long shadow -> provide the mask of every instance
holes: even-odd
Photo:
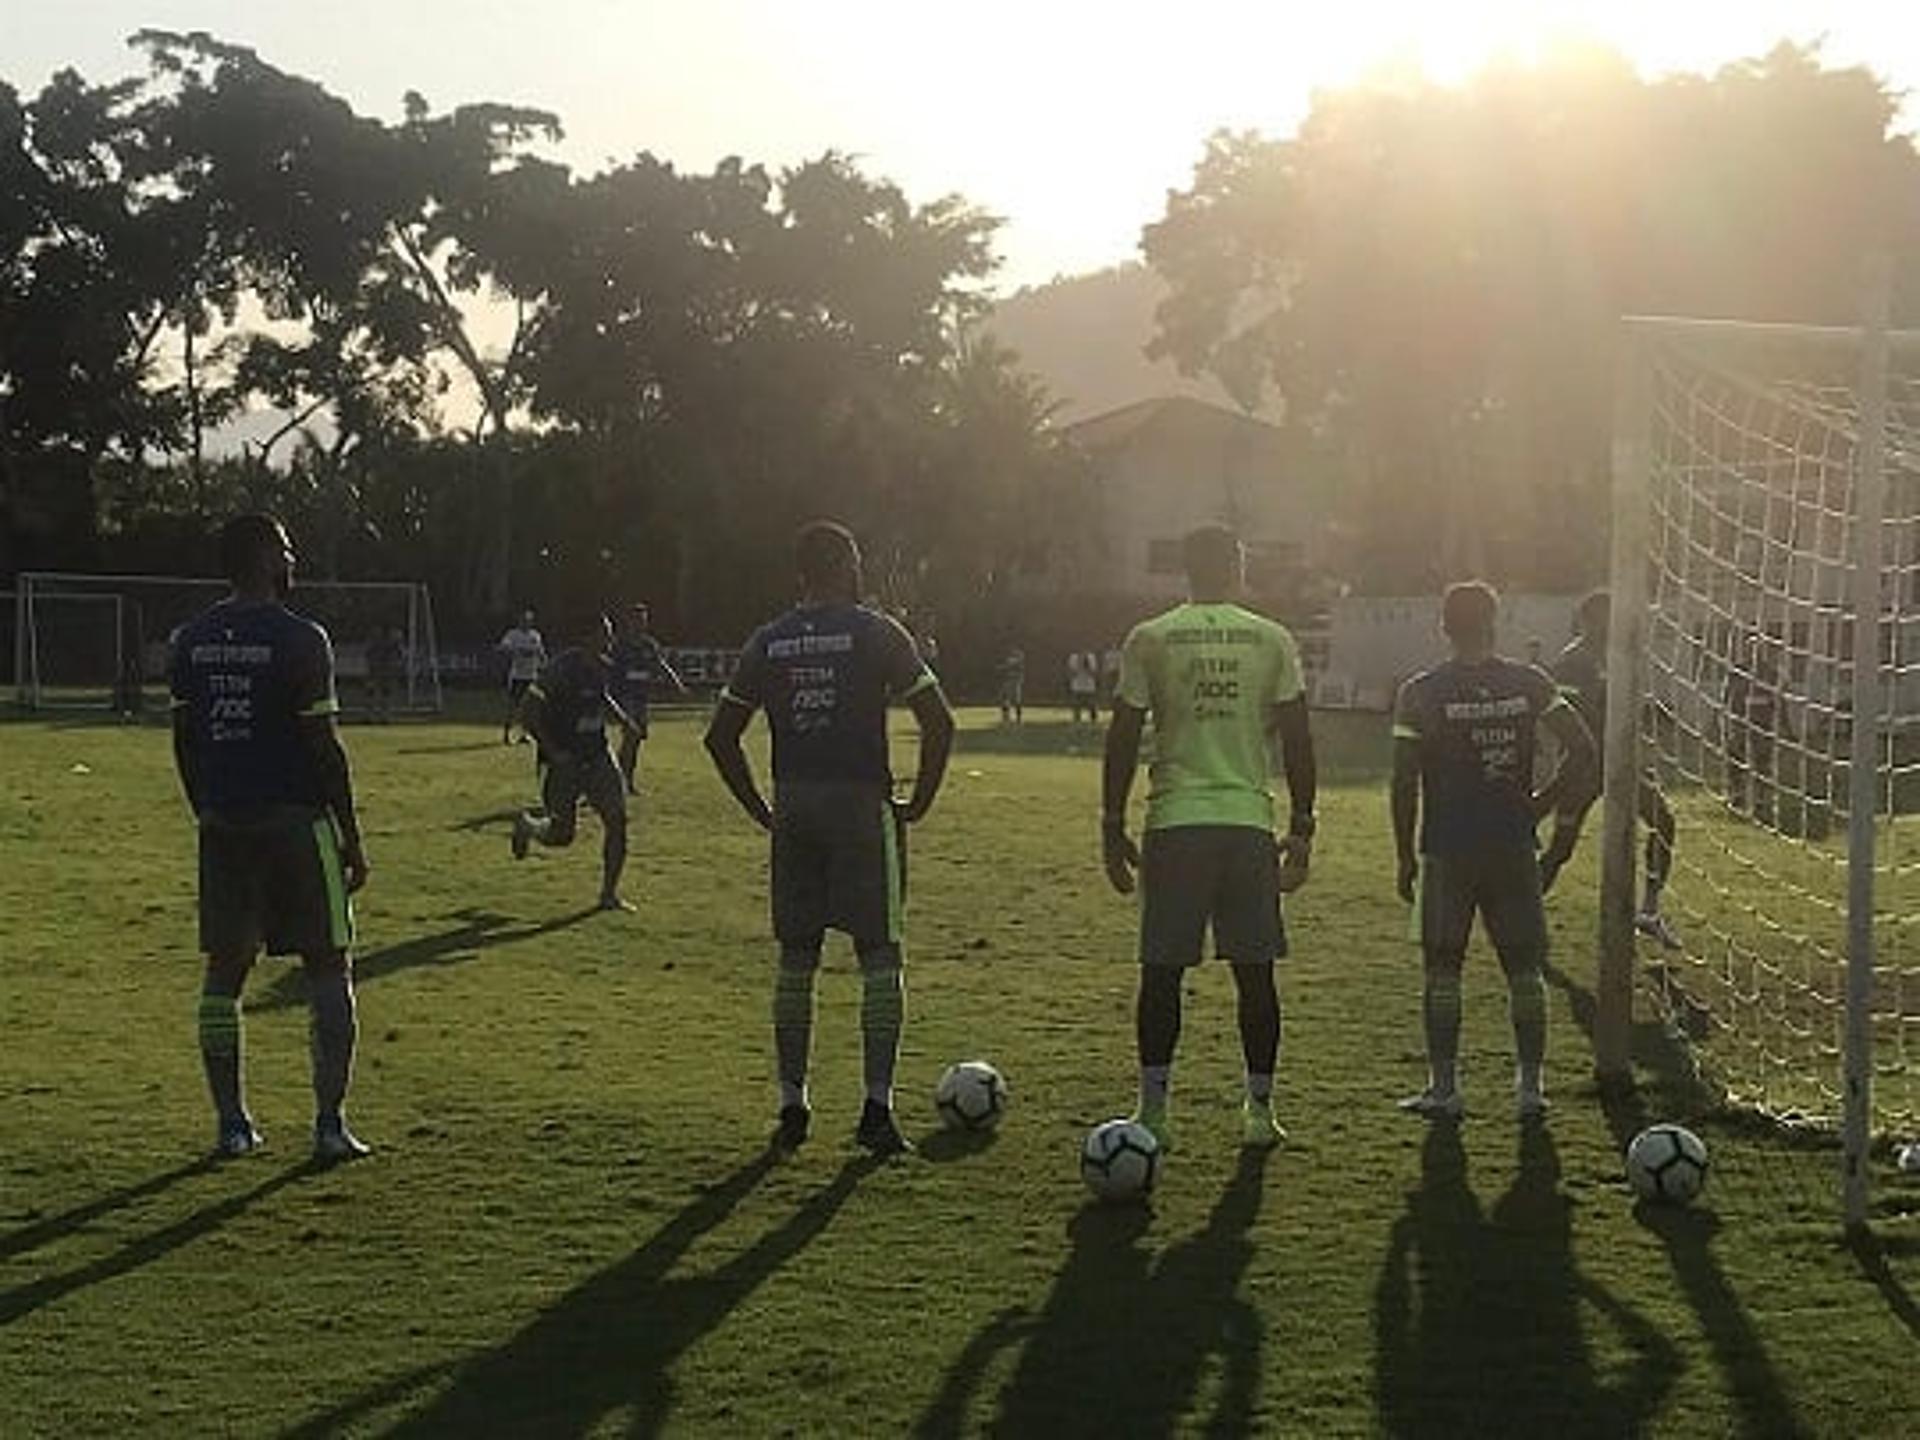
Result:
[[[964,728],[956,734],[954,748],[960,754],[1063,756],[1071,754],[1098,757],[1104,745],[1105,717],[1099,726],[1075,724],[1063,719],[1028,719],[1023,724],[976,728]]]
[[[1808,1434],[1751,1320],[1711,1248],[1719,1223],[1709,1210],[1643,1205],[1635,1206],[1635,1218],[1662,1241],[1675,1274],[1699,1320],[1715,1360],[1742,1415],[1744,1432],[1776,1435]],[[1653,1079],[1651,1094],[1659,1107],[1657,1113],[1649,1106],[1649,1089],[1636,1085],[1602,1085],[1599,1098],[1618,1153],[1623,1153],[1630,1140],[1656,1118],[1663,1119],[1709,1108],[1713,1100],[1684,1045],[1656,1021],[1636,1021],[1631,1034],[1632,1060]],[[1557,967],[1547,966],[1547,979],[1567,994],[1576,1024],[1591,1038],[1595,1005],[1593,994]]]
[[[1439,1122],[1430,1128],[1423,1147],[1421,1185],[1407,1196],[1407,1211],[1394,1223],[1375,1296],[1376,1400],[1380,1425],[1390,1435],[1414,1437],[1524,1432],[1611,1436],[1642,1433],[1682,1367],[1673,1345],[1640,1315],[1579,1271],[1571,1247],[1571,1205],[1560,1189],[1560,1162],[1550,1134],[1543,1124],[1522,1127],[1516,1177],[1488,1215],[1470,1187],[1457,1125]],[[1604,1386],[1596,1373],[1582,1319],[1582,1302],[1601,1313],[1636,1354],[1622,1378]]]
[[[1875,1285],[1895,1315],[1916,1337],[1920,1339],[1920,1308],[1890,1267],[1884,1242],[1870,1230],[1860,1229],[1848,1235],[1847,1243],[1865,1277]]]
[[[446,754],[469,753],[507,748],[496,738],[445,744],[397,747],[393,753],[402,756],[425,756]]]
[[[599,913],[597,907],[590,906],[533,924],[477,907],[454,912],[448,918],[460,922],[450,928],[354,956],[354,979],[359,986],[405,970],[430,965],[452,965],[476,959],[484,951],[567,929]],[[279,973],[257,1001],[248,1001],[247,1010],[265,1012],[306,1006],[308,991],[304,970],[296,965]]]
[[[1141,1243],[1151,1219],[1144,1207],[1087,1207],[1068,1227],[1072,1249],[1040,1312],[1004,1311],[968,1341],[913,1431],[934,1440],[972,1432],[967,1412],[997,1355],[1021,1346],[1016,1370],[1001,1393],[992,1432],[1010,1435],[1187,1433],[1243,1435],[1256,1429],[1264,1329],[1258,1310],[1239,1293],[1254,1247],[1251,1231],[1261,1208],[1268,1154],[1249,1149],[1202,1230],[1166,1249],[1156,1265]],[[1187,1414],[1210,1360],[1218,1359],[1222,1391],[1204,1424]]]
[[[128,1243],[108,1255],[74,1269],[33,1281],[0,1295],[0,1328],[74,1292],[125,1275],[217,1230],[250,1207],[303,1178],[316,1173],[311,1165],[304,1164],[279,1172],[253,1188],[231,1196]]]
[[[448,830],[457,833],[472,833],[509,823],[523,811],[520,807],[509,807],[481,813],[447,826]]]
[[[107,1193],[56,1215],[39,1219],[0,1237],[0,1261],[22,1254],[80,1230],[99,1218],[161,1193],[186,1178],[207,1172],[215,1163],[202,1157],[136,1183]]]
[[[631,1255],[582,1283],[502,1345],[453,1367],[446,1387],[429,1405],[392,1427],[389,1436],[494,1434],[583,1435],[616,1411],[630,1411],[629,1435],[658,1435],[670,1417],[676,1398],[671,1368],[678,1357],[710,1331],[823,1232],[875,1163],[866,1157],[850,1161],[781,1225],[714,1270],[669,1278],[667,1274],[700,1237],[720,1225],[778,1162],[770,1152],[755,1158],[696,1200]],[[389,1381],[290,1432],[295,1437],[332,1435],[348,1422],[395,1403],[449,1371],[445,1365],[428,1367]]]

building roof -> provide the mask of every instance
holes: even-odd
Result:
[[[1063,433],[1089,451],[1106,451],[1134,441],[1147,432],[1170,424],[1203,429],[1226,430],[1239,429],[1273,443],[1282,439],[1284,432],[1278,427],[1235,410],[1185,396],[1165,396],[1139,401],[1064,427]]]

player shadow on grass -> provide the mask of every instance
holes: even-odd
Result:
[[[1674,1345],[1637,1312],[1579,1271],[1572,1249],[1571,1203],[1561,1191],[1558,1152],[1544,1124],[1521,1127],[1516,1178],[1487,1214],[1471,1189],[1457,1124],[1433,1122],[1423,1144],[1421,1181],[1392,1230],[1375,1297],[1376,1401],[1380,1425],[1391,1436],[1428,1436],[1505,1433],[1512,1429],[1603,1436],[1641,1434],[1683,1367]],[[1631,1365],[1604,1385],[1595,1370],[1584,1328],[1583,1306],[1604,1318],[1636,1356]]]
[[[1877,1288],[1894,1314],[1916,1337],[1920,1339],[1920,1309],[1898,1276],[1893,1273],[1888,1260],[1888,1251],[1894,1248],[1869,1229],[1862,1229],[1848,1235],[1847,1244],[1865,1278]]]
[[[415,967],[453,965],[476,959],[484,950],[528,940],[566,929],[600,913],[597,906],[589,906],[532,924],[515,917],[476,908],[463,909],[443,918],[460,922],[450,928],[356,955],[352,966],[357,987]],[[257,1000],[247,1002],[248,1012],[267,1012],[307,1006],[308,990],[304,968],[296,964],[281,971]]]
[[[215,1162],[205,1158],[198,1158],[138,1182],[106,1193],[55,1215],[33,1219],[30,1223],[0,1236],[0,1261],[23,1254],[81,1230],[107,1215],[159,1194],[188,1178],[208,1172]]]
[[[720,1226],[780,1161],[769,1149],[705,1192],[627,1257],[560,1296],[526,1327],[499,1346],[462,1361],[427,1366],[387,1381],[290,1431],[287,1438],[328,1436],[408,1399],[444,1377],[446,1385],[432,1401],[384,1432],[388,1437],[493,1434],[572,1436],[595,1431],[615,1412],[624,1412],[623,1433],[640,1437],[657,1435],[669,1421],[676,1399],[673,1364],[823,1232],[860,1183],[880,1163],[864,1156],[849,1160],[785,1221],[724,1263],[691,1274],[669,1275],[700,1238]]]
[[[78,1267],[31,1281],[0,1294],[0,1327],[6,1326],[63,1297],[96,1284],[121,1277],[210,1234],[256,1204],[296,1182],[320,1172],[311,1164],[303,1163],[278,1172],[252,1188],[217,1201],[124,1244],[108,1254]],[[155,1178],[169,1180],[217,1168],[206,1162],[199,1162],[175,1176]],[[90,1206],[58,1218],[61,1223],[79,1215],[103,1213]],[[127,1191],[105,1198],[126,1203]],[[157,1193],[160,1185],[143,1193]]]
[[[1264,1325],[1258,1309],[1239,1292],[1255,1248],[1250,1232],[1260,1212],[1269,1153],[1249,1147],[1202,1230],[1166,1248],[1156,1262],[1142,1244],[1152,1216],[1143,1205],[1089,1205],[1068,1225],[1072,1250],[1037,1316],[1019,1307],[1002,1313],[968,1342],[914,1428],[914,1435],[939,1440],[984,1428],[1004,1435],[1087,1434],[1168,1434],[1191,1429],[1234,1436],[1262,1428],[1259,1403]],[[999,1397],[995,1422],[986,1428],[967,1413],[998,1355],[1018,1347],[1018,1364]],[[1221,1377],[1213,1412],[1203,1427],[1186,1413],[1215,1360]]]
[[[1726,1387],[1739,1409],[1744,1432],[1798,1436],[1807,1433],[1755,1327],[1711,1248],[1719,1223],[1710,1210],[1641,1204],[1634,1206],[1635,1219],[1662,1241],[1675,1275],[1699,1321]],[[1631,1139],[1653,1121],[1711,1109],[1716,1101],[1686,1047],[1657,1020],[1635,1020],[1630,1037],[1631,1059],[1651,1080],[1651,1085],[1604,1085],[1598,1094],[1617,1152],[1623,1154]],[[1591,1041],[1597,1007],[1592,992],[1555,966],[1548,965],[1546,979],[1567,994],[1573,1019]]]

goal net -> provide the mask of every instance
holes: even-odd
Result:
[[[166,706],[170,638],[174,631],[228,592],[224,581],[185,577],[39,572],[21,573],[12,605],[12,651],[16,699],[29,709],[116,709],[129,713]],[[344,714],[438,712],[442,703],[439,657],[430,595],[425,584],[406,582],[297,582],[289,604],[328,628]]]
[[[1869,1041],[1867,1125],[1884,1138],[1920,1135],[1920,584],[1920,353],[1897,335],[1864,381],[1862,331],[1642,320],[1629,325],[1634,360],[1623,374],[1622,454],[1632,462],[1617,490],[1614,659],[1638,672],[1627,702],[1615,700],[1608,766],[1637,747],[1639,768],[1610,787],[1609,808],[1654,812],[1634,781],[1640,773],[1663,793],[1676,823],[1670,877],[1660,901],[1680,948],[1641,937],[1636,992],[1728,1099],[1794,1125],[1837,1126],[1847,1108],[1849,1052]],[[1849,959],[1866,945],[1852,985],[1854,1040],[1849,1044]],[[1870,789],[1855,786],[1854,757],[1871,765]],[[1630,835],[1633,817],[1614,815],[1608,829]],[[1611,894],[1616,915],[1642,897]],[[1856,633],[1873,636],[1869,652],[1856,656]],[[1613,869],[1609,887],[1633,884]]]

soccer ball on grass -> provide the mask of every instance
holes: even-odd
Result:
[[[949,1129],[971,1132],[991,1130],[1001,1121],[1011,1100],[1005,1079],[995,1067],[983,1060],[961,1061],[948,1067],[939,1078],[934,1091],[934,1105],[942,1121]]]
[[[1663,1122],[1648,1127],[1635,1136],[1627,1148],[1625,1162],[1628,1179],[1635,1192],[1644,1200],[1683,1205],[1692,1202],[1705,1184],[1709,1161],[1706,1145],[1691,1131],[1677,1124]]]
[[[1161,1152],[1153,1133],[1132,1119],[1111,1119],[1092,1128],[1082,1145],[1081,1176],[1094,1195],[1105,1201],[1122,1201],[1146,1197],[1157,1178]]]

